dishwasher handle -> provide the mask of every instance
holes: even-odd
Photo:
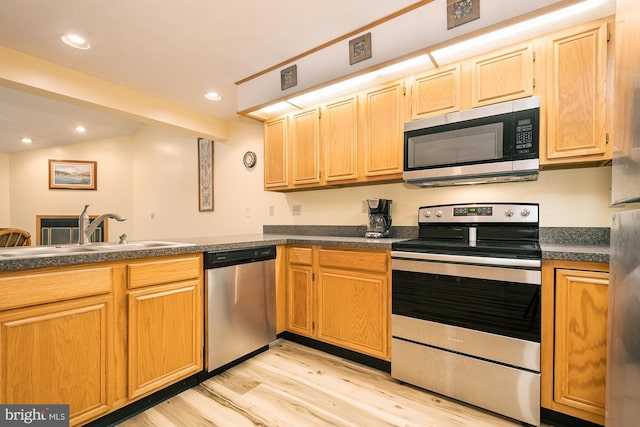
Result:
[[[224,267],[233,265],[237,265],[268,260],[276,258],[276,246],[262,246],[264,247],[249,248],[225,251],[205,252],[204,255],[204,270]]]

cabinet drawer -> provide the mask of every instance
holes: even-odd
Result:
[[[292,247],[288,250],[289,259],[289,263],[295,264],[306,265],[312,265],[312,248]]]
[[[137,263],[133,263],[128,266],[128,288],[130,289],[153,285],[175,282],[199,278],[203,267],[201,257],[197,256],[182,258],[177,258],[173,257],[164,259],[158,258],[158,259]]]
[[[319,253],[319,263],[320,267],[333,267],[384,273],[388,271],[387,258],[387,252],[367,252],[321,249]]]
[[[47,303],[106,293],[111,292],[112,274],[112,267],[97,267],[85,268],[72,268],[62,271],[51,271],[18,275],[13,274],[9,277],[0,277],[0,310]]]

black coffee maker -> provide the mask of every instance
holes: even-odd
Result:
[[[389,236],[392,221],[390,211],[392,200],[384,199],[367,199],[369,221],[365,236],[368,238],[380,238]]]

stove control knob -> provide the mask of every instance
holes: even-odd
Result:
[[[437,210],[439,211],[436,211],[436,217],[441,218],[443,216],[443,212],[441,210]]]
[[[432,214],[431,215],[431,211],[426,211],[425,210],[424,215],[426,218],[430,218]]]
[[[505,211],[505,215],[508,217],[512,217],[514,214],[514,210],[512,209],[506,209]]]
[[[530,209],[526,208],[525,208],[520,212],[521,216],[525,217],[529,216],[531,212]]]

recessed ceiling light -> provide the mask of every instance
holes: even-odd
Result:
[[[29,144],[33,142],[31,138],[27,137],[22,137],[20,140],[22,143]]]
[[[78,49],[88,49],[92,46],[87,42],[87,40],[80,36],[76,34],[67,33],[60,36],[61,40],[66,44],[71,47]]]
[[[76,132],[80,133],[84,133],[86,130],[84,126],[80,125],[78,125],[78,127],[77,125],[75,129],[76,131]]]
[[[214,101],[218,101],[222,99],[222,97],[216,92],[211,91],[206,93],[205,92],[204,96],[207,100]]]

